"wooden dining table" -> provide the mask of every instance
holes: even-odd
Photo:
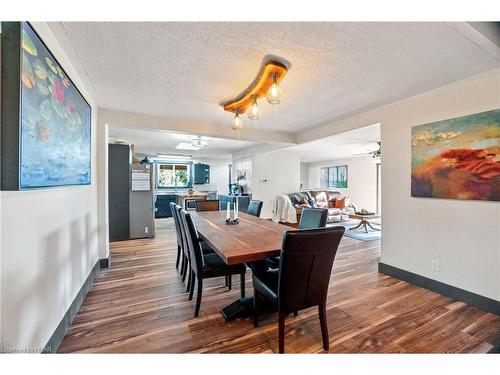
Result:
[[[230,225],[226,224],[226,211],[221,211],[191,212],[192,218],[198,232],[199,237],[209,245],[228,265],[246,263],[279,255],[281,249],[284,232],[294,229],[293,228],[244,213],[239,213],[239,224]],[[226,320],[231,320],[244,315],[248,315],[252,311],[253,297],[241,298],[223,309],[222,313]]]

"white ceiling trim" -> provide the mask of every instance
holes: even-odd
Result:
[[[136,129],[163,130],[174,132],[186,133],[219,138],[251,141],[256,142],[291,144],[296,144],[296,134],[291,132],[285,132],[262,130],[249,127],[245,127],[243,130],[235,131],[230,126],[198,122],[144,114],[113,110],[100,108],[98,111],[98,122],[112,126],[132,128]]]

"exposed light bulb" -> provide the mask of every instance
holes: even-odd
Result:
[[[236,113],[232,123],[232,129],[237,130],[239,130],[243,128],[243,123],[238,113]]]
[[[260,119],[261,111],[257,103],[255,96],[253,98],[253,102],[248,112],[247,113],[248,117],[252,120],[258,120]]]
[[[279,86],[276,81],[276,73],[274,73],[273,76],[273,83],[271,87],[269,89],[267,95],[267,99],[270,104],[279,104],[283,95],[283,92]]]

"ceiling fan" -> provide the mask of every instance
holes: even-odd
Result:
[[[381,151],[381,142],[379,141],[377,142],[378,148],[379,149],[372,151],[358,154],[354,154],[351,156],[360,156],[371,155],[373,159],[380,159]]]

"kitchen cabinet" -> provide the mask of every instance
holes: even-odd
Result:
[[[178,195],[174,194],[158,194],[156,198],[155,207],[155,218],[159,218],[172,217],[172,214],[169,203],[172,202],[178,203]]]
[[[206,184],[210,183],[210,166],[205,164],[200,163],[196,163],[195,165],[194,163],[194,184]]]

